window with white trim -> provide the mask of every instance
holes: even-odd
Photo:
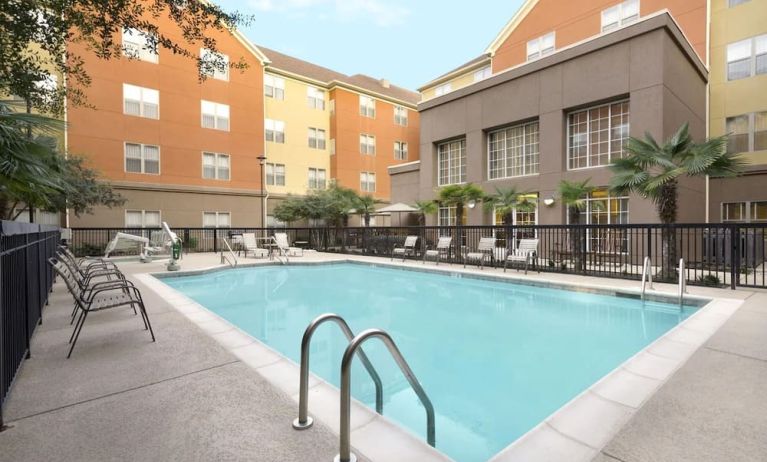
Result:
[[[452,91],[452,84],[450,82],[440,85],[435,88],[435,96],[441,96],[448,93]]]
[[[202,127],[205,128],[215,129],[225,131],[229,131],[230,121],[230,109],[229,105],[203,100],[201,100]]]
[[[269,74],[264,74],[264,88],[265,96],[273,98],[279,100],[284,100],[285,96],[285,80],[282,78],[274,76]]]
[[[491,66],[486,66],[482,68],[475,71],[473,75],[474,82],[477,82],[488,78],[492,76],[492,70]]]
[[[160,174],[160,150],[159,146],[134,143],[125,143],[124,147],[125,153],[125,171],[131,173],[156,174]]]
[[[159,91],[151,89],[123,83],[124,114],[154,119],[159,119]]]
[[[535,122],[521,124],[488,133],[488,179],[495,179],[531,175],[539,173],[539,123]]]
[[[285,122],[276,120],[269,119],[265,119],[265,137],[266,141],[270,142],[281,143],[285,143]]]
[[[229,59],[228,55],[221,53],[215,53],[211,50],[206,48],[200,48],[200,57],[202,62],[201,73],[204,75],[212,77],[215,79],[227,81],[229,80]],[[223,70],[219,68],[223,66]]]
[[[721,204],[721,222],[745,223],[758,222],[767,222],[767,200],[762,201],[751,201],[725,202]]]
[[[360,153],[368,155],[376,155],[376,143],[375,136],[366,134],[360,134]]]
[[[443,143],[438,145],[438,185],[441,186],[466,182],[466,143],[465,139]]]
[[[739,115],[726,118],[726,131],[728,134],[728,152],[733,154],[743,152],[752,152],[756,151],[767,150],[767,111]]]
[[[395,160],[407,160],[408,156],[408,146],[407,142],[399,141],[394,141],[394,156]]]
[[[308,130],[308,146],[311,148],[323,150],[326,149],[326,131],[323,129],[311,128],[311,126]]]
[[[401,126],[408,126],[408,109],[402,106],[394,106],[394,123]]]
[[[364,192],[376,192],[376,174],[371,172],[360,172],[360,190]]]
[[[624,157],[624,145],[629,136],[629,101],[620,101],[570,113],[568,117],[568,169],[576,169],[610,165],[613,158]]]
[[[308,185],[309,189],[326,189],[326,169],[310,168],[308,170]]]
[[[203,172],[202,174],[204,179],[229,180],[230,178],[230,156],[227,154],[208,152],[203,152]]]
[[[751,0],[728,0],[728,7],[731,8],[748,2]]]
[[[311,86],[307,86],[307,103],[309,108],[321,110],[325,110],[325,91],[318,88]]]
[[[137,29],[123,28],[122,35],[122,51],[124,56],[133,59],[137,59],[148,62],[157,63],[159,59],[157,51],[157,39],[154,35]]]
[[[284,164],[280,164],[266,163],[266,184],[272,186],[285,186],[285,182],[286,170]]]
[[[584,198],[584,204],[579,213],[578,224],[599,225],[629,224],[629,200],[628,196],[611,197],[607,188],[600,188],[593,191]],[[620,232],[615,230],[600,228],[587,230],[587,250],[604,252],[627,251],[628,237],[625,233],[621,234],[615,234]],[[570,215],[568,210],[568,221]]]
[[[371,97],[364,95],[359,95],[360,115],[371,118],[375,118],[376,114],[376,104],[375,100]]]
[[[551,32],[547,34],[532,40],[527,43],[527,59],[528,61],[540,58],[552,54],[555,50],[555,32]]]
[[[640,5],[639,0],[626,0],[626,1],[602,11],[601,16],[601,30],[604,32],[626,25],[639,19],[640,15]]]
[[[727,47],[727,80],[732,81],[750,77],[761,74],[767,74],[767,34],[729,44]]]
[[[231,227],[231,217],[230,212],[203,212],[203,228],[227,228]]]
[[[511,214],[512,221],[511,225],[519,227],[531,226],[538,225],[538,193],[520,194],[519,201],[523,200],[533,205],[532,209],[528,210],[520,208],[515,208]],[[530,238],[535,238],[538,232],[533,228],[522,228],[513,230],[513,235],[515,239]],[[506,220],[506,216],[494,207],[493,212],[493,225],[498,226],[507,225]],[[506,230],[494,231],[495,237],[500,240],[506,240]]]
[[[159,228],[161,225],[161,211],[141,210],[125,210],[125,228]]]

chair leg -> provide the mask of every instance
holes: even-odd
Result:
[[[525,269],[524,274],[527,275],[528,273],[528,271],[529,259],[526,259],[525,264]]]
[[[82,319],[81,320],[78,327],[75,332],[72,333],[75,335],[68,353],[67,358],[70,358],[73,350],[79,337],[81,331],[88,313],[88,311],[83,311]]]
[[[145,322],[146,326],[147,326],[149,331],[152,338],[152,341],[155,342],[156,340],[151,324],[149,320],[148,314],[142,301],[139,307],[139,308],[143,315]]]

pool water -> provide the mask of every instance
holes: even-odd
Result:
[[[470,462],[487,460],[626,360],[693,313],[696,308],[654,302],[470,278],[349,263],[339,264],[245,268],[208,274],[164,279],[163,281],[298,363],[301,339],[307,325],[320,314],[332,311],[344,317],[355,332],[370,328],[383,328],[392,336],[431,399],[436,413],[436,447],[458,462]],[[384,382],[384,414],[425,439],[425,410],[381,342],[371,339],[364,348]],[[348,342],[335,324],[326,322],[314,335],[311,352],[311,371],[337,386],[340,382],[340,360]],[[352,396],[374,408],[375,386],[357,358],[352,371]]]

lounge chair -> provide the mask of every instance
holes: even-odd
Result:
[[[443,255],[448,255],[453,237],[447,236],[439,238],[436,247],[433,249],[427,249],[424,253],[423,260],[425,265],[427,258],[434,258],[437,265],[438,265]]]
[[[496,241],[496,237],[484,237],[480,239],[475,252],[469,252],[464,257],[464,269],[466,266],[467,262],[479,262],[481,270],[483,269],[485,260],[488,259],[492,262],[494,258],[494,252]]]
[[[258,246],[255,233],[242,233],[242,248],[244,252],[245,258],[247,258],[249,252],[253,254],[257,258],[266,258],[269,254],[269,250]]]
[[[418,240],[418,236],[414,235],[410,235],[405,238],[405,241],[402,247],[399,247],[395,244],[392,249],[391,258],[392,262],[395,255],[402,255],[402,261],[404,262],[407,255],[415,255],[416,249],[416,245]]]
[[[504,263],[504,273],[509,262],[514,263],[524,263],[525,274],[527,274],[529,266],[532,265],[540,272],[538,268],[537,261],[539,239],[521,239],[517,248],[507,254]],[[519,269],[517,266],[517,272]]]
[[[290,246],[287,233],[274,233],[275,242],[279,251],[281,255],[290,256],[303,256],[304,249],[299,247]]]

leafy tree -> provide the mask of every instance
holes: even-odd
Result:
[[[273,213],[274,217],[281,221],[286,223],[290,226],[293,222],[301,220],[306,217],[306,212],[304,209],[304,202],[301,197],[289,196],[278,204],[275,208]]]
[[[415,207],[417,210],[419,222],[419,225],[424,226],[426,219],[426,215],[430,215],[436,213],[438,210],[438,205],[435,201],[431,200],[424,201],[415,201]]]
[[[660,221],[664,224],[674,224],[677,218],[679,180],[683,178],[705,176],[729,177],[738,175],[743,170],[744,162],[741,157],[727,152],[727,136],[712,138],[696,144],[689,133],[688,123],[684,123],[662,146],[647,132],[644,139],[629,137],[625,149],[628,155],[615,161],[611,167],[614,175],[609,184],[612,192],[623,195],[633,192],[654,202]],[[664,260],[664,278],[673,278],[677,261],[676,240],[670,228],[664,228],[662,232],[662,249]]]
[[[572,181],[562,180],[559,184],[558,188],[562,203],[566,207],[568,215],[568,223],[571,225],[576,225],[580,223],[580,218],[581,214],[586,208],[587,203],[586,199],[596,188],[590,184],[590,179],[583,181]],[[570,235],[569,240],[570,248],[570,252],[574,259],[574,263],[575,269],[581,271],[585,270],[585,259],[583,253],[586,247],[586,234],[584,229],[575,227],[571,227],[569,231]],[[598,202],[594,205],[599,208]]]

